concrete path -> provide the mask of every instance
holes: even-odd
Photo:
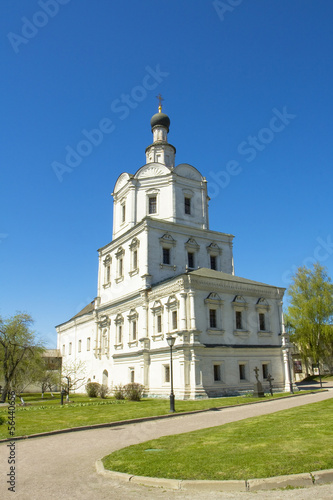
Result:
[[[333,485],[314,486],[308,489],[300,489],[284,491],[235,493],[211,493],[167,491],[162,488],[150,488],[138,485],[115,482],[96,474],[95,465],[96,460],[122,447],[167,435],[177,434],[227,423],[299,406],[318,401],[322,401],[333,397],[333,391],[331,387],[327,392],[233,408],[226,409],[141,423],[124,425],[120,427],[97,429],[37,438],[16,442],[16,493],[7,491],[6,476],[9,472],[8,456],[10,451],[4,442],[0,446],[0,498],[5,500],[9,499],[22,500],[63,500],[89,500],[99,499],[126,500],[149,498],[156,499],[189,499],[194,500],[202,498],[245,499],[285,499],[294,498],[299,500],[316,499],[333,499]]]

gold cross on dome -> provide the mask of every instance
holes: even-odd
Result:
[[[164,100],[161,95],[160,93],[158,96],[155,97],[159,100],[159,106],[158,108],[160,114],[162,110],[162,101]]]

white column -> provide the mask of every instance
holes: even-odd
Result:
[[[285,329],[284,319],[282,307],[282,303],[281,301],[278,307],[279,309],[279,314],[281,330],[282,345],[283,363],[284,367],[285,385],[284,389],[287,393],[292,390],[291,369],[290,360],[289,336],[286,334]]]

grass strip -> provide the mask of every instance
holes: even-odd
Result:
[[[15,437],[24,436],[38,433],[96,424],[108,423],[135,418],[164,415],[169,413],[169,400],[161,399],[151,399],[145,398],[138,402],[127,401],[116,401],[113,397],[102,400],[98,398],[90,398],[80,395],[71,396],[72,404],[60,406],[59,396],[53,399],[45,399],[41,400],[39,395],[30,394],[23,398],[30,406],[21,407],[17,403],[15,414],[15,423],[16,430]],[[273,399],[277,397],[266,396],[265,398],[256,398],[247,395],[245,396],[229,397],[190,401],[176,401],[176,409],[177,413],[255,402]],[[0,439],[9,438],[6,420],[8,413],[7,407],[1,407],[0,412],[0,417],[4,417],[5,421],[0,427]],[[278,396],[288,396],[285,392]]]
[[[164,437],[120,450],[104,457],[103,462],[106,469],[143,476],[183,479],[220,480],[259,478],[300,473],[333,468],[333,399],[292,409],[280,411],[272,414],[193,432]]]

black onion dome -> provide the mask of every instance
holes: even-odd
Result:
[[[158,113],[154,114],[151,119],[151,129],[153,130],[154,127],[158,125],[161,126],[165,127],[169,133],[170,121],[169,117],[165,114],[161,112]]]

